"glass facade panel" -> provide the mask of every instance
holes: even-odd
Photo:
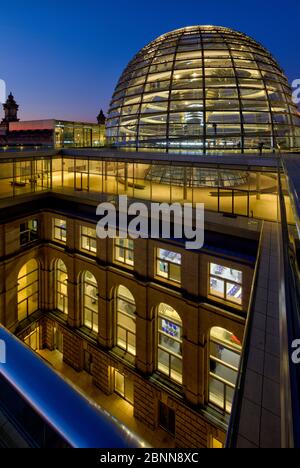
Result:
[[[107,123],[108,142],[120,147],[166,151],[176,150],[213,154],[224,152],[238,153],[260,152],[262,142],[268,151],[276,151],[279,147],[292,150],[298,148],[299,141],[295,137],[295,130],[299,125],[296,106],[292,104],[291,95],[287,80],[280,67],[266,49],[244,34],[223,27],[195,26],[191,35],[191,28],[183,28],[163,35],[152,42],[138,53],[128,65],[121,77],[110,106]],[[257,138],[248,138],[248,133],[254,133]],[[285,119],[276,114],[286,113]],[[211,138],[211,134],[216,134],[219,138]],[[130,95],[135,100],[127,102]],[[180,124],[178,128],[174,127],[174,123]],[[139,105],[141,99],[143,104]]]
[[[126,152],[123,161],[108,161],[104,159],[90,159],[88,162],[79,158],[56,156],[45,165],[42,161],[33,160],[26,167],[34,170],[35,164],[39,163],[50,170],[44,173],[44,188],[40,176],[38,184],[20,183],[20,168],[19,161],[0,161],[0,198],[10,198],[40,190],[62,190],[68,192],[86,190],[85,197],[94,199],[95,193],[111,195],[126,194],[131,197],[162,202],[180,202],[187,201],[194,204],[205,201],[206,209],[216,211],[248,216],[277,222],[277,189],[276,174],[271,172],[263,172],[228,169],[220,170],[202,167],[195,163],[184,166],[175,163],[176,154],[171,166],[159,161],[144,163],[138,163],[130,159],[130,154]],[[190,123],[182,125],[178,122],[169,122],[170,137],[174,154],[177,147],[178,151],[193,147],[193,152],[203,147],[204,127],[198,124]],[[253,145],[263,144],[262,153],[266,152],[272,143],[271,124],[257,123],[244,123],[245,130],[244,145],[250,153]],[[241,124],[233,123],[219,124],[211,121],[206,127],[207,151],[214,153],[215,147],[219,145],[229,149],[232,142],[224,131],[234,127],[239,129]],[[53,226],[53,240],[64,243],[66,239],[66,220],[60,220],[56,226],[55,235]],[[276,138],[284,148],[292,137],[287,134],[287,125],[280,124],[284,132]],[[147,138],[150,125],[140,126],[140,133]],[[161,129],[161,136],[162,140],[168,128],[165,124]],[[253,120],[258,113],[249,111],[247,115]],[[286,114],[281,113],[277,117],[284,123]],[[182,131],[187,139],[184,144],[181,139]],[[238,136],[235,145],[240,147],[241,142]],[[175,112],[176,116],[181,116],[185,113]],[[300,129],[295,138],[300,139]],[[201,121],[201,114],[195,117]],[[28,173],[28,180],[33,172]],[[182,101],[174,101],[177,105]],[[264,106],[266,101],[260,101]],[[234,119],[238,114],[234,112]],[[154,125],[159,129],[159,124]],[[268,112],[263,114],[270,116]]]
[[[104,125],[88,124],[77,122],[59,121],[55,121],[55,127],[54,131],[55,135],[55,148],[82,147],[99,147],[104,146],[105,140],[105,132]]]

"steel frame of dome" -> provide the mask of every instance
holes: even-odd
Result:
[[[253,39],[242,33],[224,27],[206,26],[192,26],[166,33],[147,45],[133,58],[124,71],[117,85],[111,101],[107,122],[107,133],[108,143],[115,147],[137,150],[142,150],[212,154],[228,152],[241,153],[252,153],[257,151],[292,150],[300,148],[300,120],[296,105],[292,102],[292,93],[282,69],[268,51]]]
[[[192,188],[205,187],[217,187],[221,188],[226,187],[233,187],[247,184],[249,176],[247,172],[237,171],[197,168],[177,166],[159,165],[154,165],[149,167],[149,169],[145,177],[146,180],[160,184],[166,184],[175,186]]]

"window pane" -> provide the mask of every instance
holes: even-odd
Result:
[[[234,389],[227,387],[226,390],[226,409],[227,413],[231,413],[233,399],[234,397]]]
[[[241,286],[235,284],[229,283],[227,283],[226,286],[226,299],[235,302],[239,304],[241,304],[242,300],[242,290]]]
[[[167,260],[170,262],[175,263],[180,265],[181,263],[181,254],[163,249],[158,249],[158,256],[160,259]]]
[[[224,407],[224,391],[225,387],[223,383],[218,381],[212,377],[210,377],[209,384],[209,400],[217,406],[223,409]]]
[[[126,343],[126,330],[120,327],[118,327],[117,334],[117,344],[121,347],[126,349],[127,348]]]
[[[125,380],[124,375],[123,375],[116,370],[115,371],[115,391],[121,395],[122,396],[126,395],[125,394]]]
[[[210,266],[210,270],[211,274],[240,283],[242,282],[242,272],[234,269],[222,266],[217,264],[211,263]]]
[[[169,375],[169,354],[166,352],[159,349],[158,352],[158,370],[164,373],[165,374]]]
[[[182,383],[182,360],[177,358],[173,356],[171,356],[171,378],[178,382],[178,383]]]
[[[214,278],[210,278],[210,293],[220,297],[223,298],[224,298],[224,281]]]
[[[180,284],[181,278],[181,271],[180,266],[176,265],[170,264],[170,278],[172,281],[179,282]]]
[[[157,263],[157,273],[158,275],[163,277],[168,278],[168,264],[169,263],[158,260]]]

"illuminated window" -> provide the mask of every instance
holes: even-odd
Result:
[[[37,326],[34,330],[29,333],[23,340],[25,344],[35,351],[39,350],[40,348],[40,337],[41,335],[39,326]]]
[[[166,279],[177,283],[181,283],[181,254],[163,249],[157,249],[156,270],[156,274]]]
[[[210,338],[210,353],[209,386],[209,402],[220,408],[226,413],[230,413],[233,399],[239,365],[241,350],[241,343],[237,337],[230,332],[220,327],[215,327],[211,329]]]
[[[170,306],[161,302],[158,308],[158,342],[157,365],[157,369],[162,373],[166,375],[171,379],[180,384],[182,383],[182,324],[179,314]]]
[[[38,310],[39,306],[39,269],[37,261],[34,258],[25,264],[21,269],[18,276],[18,320],[20,321],[26,318],[33,313]]]
[[[53,239],[60,242],[65,243],[66,243],[67,238],[66,225],[66,220],[55,218],[54,217],[53,224]]]
[[[96,333],[98,333],[98,286],[97,281],[93,274],[88,271],[83,273],[82,280],[82,295],[83,317],[83,325],[91,330]]]
[[[125,376],[116,369],[115,368],[114,377],[114,391],[124,399],[133,405],[134,397],[133,379],[127,376]]]
[[[59,259],[55,262],[54,271],[54,276],[55,298],[55,308],[64,314],[68,314],[68,277],[67,270],[66,266],[63,261]]]
[[[82,226],[81,229],[80,243],[80,247],[81,249],[92,253],[96,253],[97,249],[96,238],[96,230],[97,229],[84,226]]]
[[[62,355],[63,353],[63,334],[62,330],[56,327],[54,327],[53,332],[53,349],[59,351]]]
[[[136,307],[134,298],[129,290],[125,286],[120,285],[117,290],[116,296],[117,322],[117,346],[125,350],[132,355],[136,355]]]
[[[27,221],[26,222],[21,224],[20,227],[20,245],[23,246],[27,245],[37,240],[38,238],[38,220],[34,219],[33,220]]]
[[[133,266],[134,264],[134,241],[130,239],[126,239],[116,238],[114,241],[115,260],[120,263],[127,264],[125,265]]]
[[[237,304],[240,305],[242,304],[242,271],[237,270],[213,263],[210,263],[209,288],[209,293],[212,295]]]
[[[224,448],[224,444],[217,439],[213,437],[211,437],[211,448],[216,449],[220,449]]]

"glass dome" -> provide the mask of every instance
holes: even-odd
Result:
[[[180,29],[164,34],[145,47],[133,58],[124,71],[117,85],[111,101],[107,122],[107,132],[108,142],[116,147],[138,150],[181,152],[208,154],[272,151],[279,147],[283,150],[294,150],[300,147],[300,118],[296,105],[292,103],[291,89],[282,70],[270,53],[261,45],[244,34],[224,27],[206,26],[194,26]]]

